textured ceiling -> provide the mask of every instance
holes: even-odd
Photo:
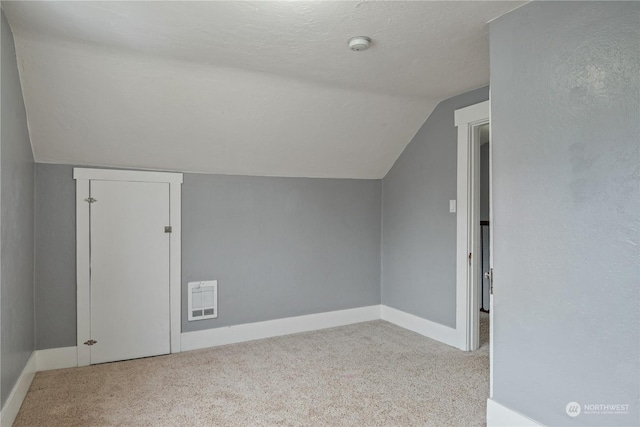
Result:
[[[523,2],[150,2],[50,2],[3,2],[3,8],[13,29],[35,159],[39,162],[159,169],[232,174],[324,177],[382,178],[440,100],[489,83],[487,21],[516,7]],[[374,38],[371,50],[353,53],[346,47],[349,36],[366,35]]]

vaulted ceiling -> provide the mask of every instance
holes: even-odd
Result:
[[[521,2],[397,2],[331,1],[309,2],[146,2],[142,1],[114,2],[2,2],[14,34],[31,138],[36,162],[172,170],[191,172],[279,176],[382,178],[440,100],[489,83],[488,21],[518,6]],[[371,49],[354,53],[346,47],[349,37],[363,35],[373,38]]]

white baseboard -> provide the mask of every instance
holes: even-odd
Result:
[[[487,401],[487,427],[539,427],[544,425],[529,418],[522,414],[496,402],[490,398]]]
[[[181,351],[186,351],[242,342],[302,332],[306,332],[356,323],[381,319],[417,333],[452,346],[458,347],[459,338],[456,329],[445,326],[384,305],[376,305],[367,307],[328,312],[287,318],[184,333],[181,334]]]
[[[11,427],[18,413],[24,399],[28,391],[34,376],[37,370],[37,357],[36,352],[33,352],[19,377],[3,407],[0,416],[0,427]]]
[[[77,347],[73,346],[74,347],[55,348],[53,349],[39,350],[35,352],[37,364],[36,363],[37,371],[43,371],[57,369],[69,368],[78,366]]]
[[[381,305],[381,319],[389,322],[427,337],[441,342],[454,347],[458,348],[459,340],[458,333],[456,329],[401,311],[385,305]]]
[[[231,326],[185,333],[181,333],[181,351],[186,351],[254,340],[303,332],[311,331],[380,319],[380,305],[321,313]]]
[[[10,427],[13,423],[25,398],[36,372],[41,371],[73,367],[77,366],[77,347],[60,348],[34,351],[31,355],[21,374],[13,388],[0,414],[0,427]]]

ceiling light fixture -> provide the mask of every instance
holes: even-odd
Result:
[[[364,36],[358,36],[350,39],[348,43],[349,47],[352,51],[360,51],[367,50],[370,46],[371,42],[371,38]]]

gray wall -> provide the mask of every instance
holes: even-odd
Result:
[[[36,349],[42,349],[72,346],[76,346],[76,259],[75,182],[73,178],[73,167],[67,166],[36,164],[36,266],[35,273],[36,293],[35,297],[36,313]]]
[[[376,180],[277,178],[203,175],[186,174],[183,186],[183,285],[189,281],[219,279],[219,318],[195,322],[186,322],[186,292],[183,287],[183,330],[187,331],[379,304],[380,300],[381,182]]]
[[[183,220],[182,253],[183,277],[183,331],[189,331],[371,305],[380,303],[380,270],[381,182],[377,180],[353,180],[251,177],[184,174],[182,209]],[[75,183],[71,166],[36,164],[36,185],[36,256],[37,349],[43,349],[76,345],[75,225]],[[219,318],[187,323],[186,306],[186,282],[207,279],[219,279]]]
[[[2,406],[4,404],[34,348],[34,169],[34,165],[18,71],[12,34],[3,12],[1,18],[1,107],[0,180],[1,184],[0,203],[1,242],[0,259],[1,344],[0,367],[1,374],[0,391]]]
[[[456,199],[457,161],[457,131],[454,125],[454,110],[485,101],[489,98],[489,88],[485,87],[442,101],[436,108],[398,159],[383,181],[383,240],[382,263],[382,304],[455,328],[456,267],[455,262],[456,238],[456,213],[449,213],[449,200]]]
[[[639,425],[640,331],[640,267],[640,196],[639,192],[640,138],[640,3],[532,2],[490,25],[495,259],[494,305],[494,400],[547,425]],[[572,401],[582,404],[630,404],[630,415],[580,415],[573,419],[565,414],[565,405]]]

